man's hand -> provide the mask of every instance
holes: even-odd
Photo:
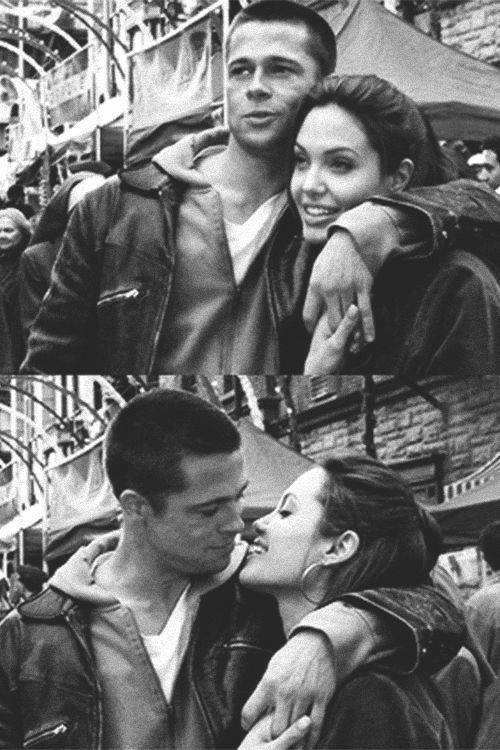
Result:
[[[237,750],[288,750],[302,746],[302,742],[305,738],[311,726],[310,717],[304,716],[297,720],[276,739],[272,738],[271,728],[272,718],[270,715],[266,715],[256,723],[239,746]]]
[[[333,696],[336,686],[334,656],[325,637],[321,632],[310,630],[297,633],[272,658],[264,675],[257,687],[244,706],[242,714],[242,727],[247,730],[265,713],[272,712],[271,736],[276,737],[283,733],[293,722],[305,715],[310,715],[312,725],[307,745],[313,748],[318,739],[327,705]]]
[[[365,342],[374,341],[375,334],[370,295],[373,284],[373,276],[357,251],[355,243],[349,232],[340,228],[336,230],[323,249],[314,263],[303,311],[304,322],[308,330],[312,333],[322,312],[326,310],[330,330],[335,331],[340,324],[351,304],[355,304],[359,309]]]
[[[359,309],[352,304],[348,309],[346,314],[333,334],[330,329],[326,314],[322,316],[317,325],[314,333],[305,366],[304,374],[315,375],[330,374],[341,372],[351,336],[359,320]]]

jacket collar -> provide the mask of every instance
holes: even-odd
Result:
[[[215,128],[201,133],[187,136],[181,139],[176,143],[166,147],[144,166],[122,170],[119,176],[121,183],[128,188],[135,191],[155,194],[174,179],[182,181],[182,176],[189,177],[189,182],[197,182],[201,185],[207,185],[202,176],[193,168],[196,157],[205,149],[226,144],[228,139],[228,131],[223,128]]]

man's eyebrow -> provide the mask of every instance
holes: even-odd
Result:
[[[230,495],[222,496],[216,497],[204,502],[192,507],[197,509],[216,504],[218,504],[232,500],[234,496]],[[249,484],[249,479],[243,483],[238,491],[237,496],[242,496]]]
[[[273,55],[265,58],[265,63],[280,63],[285,64],[292,65],[298,68],[303,68],[300,62],[292,58],[289,58],[277,55]],[[234,64],[246,64],[250,63],[255,64],[255,60],[249,57],[242,56],[240,57],[228,60],[228,65],[230,66]]]

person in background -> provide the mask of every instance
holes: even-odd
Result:
[[[15,208],[5,208],[0,210],[0,296],[2,300],[7,326],[8,342],[4,345],[9,348],[11,353],[10,358],[13,369],[9,372],[17,371],[25,350],[22,334],[19,305],[19,267],[21,255],[27,246],[31,236],[31,226],[22,212]]]
[[[5,208],[15,208],[21,212],[28,220],[35,214],[35,210],[25,199],[25,194],[24,187],[19,184],[14,184],[7,189],[7,199],[4,205]]]
[[[488,661],[473,629],[468,628],[466,641],[457,654],[445,667],[432,676],[441,694],[443,710],[453,737],[455,750],[467,750],[474,747],[479,728],[483,697],[494,681],[495,675]],[[458,610],[463,612],[465,605],[461,592],[451,575],[443,566],[437,564],[431,574],[434,585],[453,601]]]
[[[88,193],[102,185],[106,178],[101,172],[78,170],[64,181],[42,212],[30,244],[21,257],[19,270],[20,278],[20,290],[19,297],[22,331],[26,343],[31,327],[39,311],[42,300],[50,285],[51,272],[65,232],[71,213],[81,199]]]
[[[10,600],[12,605],[16,606],[31,597],[41,592],[48,579],[48,575],[40,568],[36,566],[28,564],[23,564],[18,566],[17,570],[13,575],[11,582],[11,593]]]
[[[469,166],[473,168],[475,172],[475,178],[480,182],[486,185],[500,195],[500,136],[487,138],[482,145],[482,150],[478,153],[470,157],[468,161]]]
[[[10,612],[12,608],[12,604],[10,598],[10,585],[8,580],[3,571],[4,570],[0,570],[0,621]]]
[[[492,571],[492,575],[483,587],[469,598],[466,604],[466,617],[470,626],[477,634],[483,650],[495,673],[499,676],[500,670],[500,521],[495,521],[484,528],[480,534],[478,546],[486,562]]]

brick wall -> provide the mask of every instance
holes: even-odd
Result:
[[[429,391],[443,406],[442,410],[437,409],[420,396],[412,394],[409,390],[384,388],[377,396],[375,441],[378,457],[388,463],[440,452],[444,453],[444,483],[457,481],[484,464],[500,450],[500,378],[496,376],[482,376],[460,380],[440,381],[428,384]],[[303,452],[317,459],[323,459],[335,451],[364,450],[362,440],[364,425],[359,391],[360,379],[345,377],[337,397],[312,406],[310,398],[310,381],[306,378],[294,378],[293,383],[294,398],[299,408],[299,422]]]
[[[479,59],[488,62],[500,62],[500,0],[470,0],[452,9],[442,11],[441,24],[443,42]]]

